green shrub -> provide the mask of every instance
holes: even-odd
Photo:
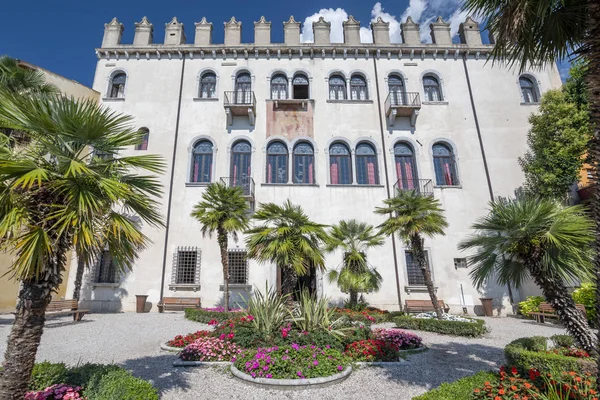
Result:
[[[573,371],[581,373],[586,373],[596,374],[596,366],[595,361],[591,359],[575,358],[549,352],[547,352],[547,339],[544,337],[537,336],[535,337],[523,338],[515,340],[507,345],[504,350],[506,359],[508,365],[516,367],[521,372],[526,372],[533,368],[543,372],[568,371]]]
[[[460,379],[451,383],[444,383],[437,388],[430,391],[422,395],[413,398],[413,400],[468,400],[470,399],[474,389],[481,387],[487,382],[493,382],[497,380],[497,374],[482,371],[474,375]]]
[[[572,294],[574,301],[578,304],[583,304],[585,307],[588,320],[591,324],[595,324],[596,310],[595,311],[596,301],[596,288],[594,284],[590,283],[583,283],[580,288],[576,289]]]
[[[525,301],[519,302],[519,311],[521,314],[526,316],[533,312],[539,312],[539,305],[546,300],[541,296],[528,296]]]
[[[569,335],[565,334],[558,334],[550,337],[556,347],[567,348],[574,347],[575,345],[575,341],[573,337]]]
[[[394,318],[394,322],[398,328],[420,330],[452,335],[458,336],[475,337],[483,335],[487,331],[483,320],[473,319],[476,322],[469,322],[453,321],[433,319],[427,319],[415,318],[411,316],[402,316]]]
[[[189,320],[201,323],[207,324],[215,319],[218,322],[222,322],[236,317],[240,315],[240,312],[230,311],[231,312],[210,311],[199,309],[185,309],[185,318]]]
[[[69,370],[64,363],[52,363],[45,361],[40,363],[35,364],[32,373],[29,389],[33,391],[39,391],[55,384],[66,383]]]
[[[343,318],[336,317],[334,308],[328,308],[329,299],[324,297],[318,298],[310,293],[307,289],[303,289],[300,293],[298,304],[290,313],[291,319],[295,327],[301,331],[312,332],[322,330],[330,333],[331,335],[340,337],[344,334],[340,329],[343,325]]]
[[[158,400],[158,393],[151,383],[133,376],[127,371],[123,369],[117,369],[100,376],[96,374],[84,389],[84,395],[90,400]]]

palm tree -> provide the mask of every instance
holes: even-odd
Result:
[[[224,306],[229,311],[229,278],[228,255],[228,239],[230,234],[237,242],[237,232],[245,231],[248,227],[249,223],[248,215],[249,211],[249,206],[247,201],[244,196],[243,189],[239,187],[228,187],[222,183],[211,183],[207,188],[203,195],[203,200],[194,207],[191,216],[198,220],[202,226],[201,230],[204,237],[207,233],[210,237],[215,231],[217,234],[217,241],[219,246],[223,271],[224,289]]]
[[[330,252],[339,249],[343,250],[343,265],[340,271],[331,269],[328,273],[328,281],[337,283],[341,290],[350,294],[350,307],[356,306],[358,299],[358,293],[362,292],[379,291],[382,278],[376,269],[370,269],[367,263],[366,253],[368,249],[383,245],[383,239],[380,234],[374,232],[373,226],[352,219],[348,221],[342,220],[337,225],[333,225],[329,233],[330,237],[326,250]]]
[[[594,338],[583,315],[576,309],[574,301],[568,292],[565,283],[576,279],[587,280],[592,276],[591,255],[591,245],[594,239],[593,224],[584,214],[584,209],[579,206],[565,207],[554,200],[524,196],[516,199],[491,202],[489,215],[479,218],[472,228],[477,232],[459,244],[461,250],[474,250],[474,254],[469,257],[469,264],[473,266],[470,275],[476,287],[480,288],[489,280],[493,278],[501,285],[511,285],[518,287],[529,277],[539,286],[546,298],[556,311],[567,330],[581,345],[586,351],[594,352]]]
[[[448,225],[439,202],[431,196],[425,196],[416,191],[406,191],[398,190],[397,196],[384,200],[385,207],[376,207],[375,213],[389,216],[385,222],[379,226],[381,233],[388,235],[396,234],[407,243],[411,250],[414,258],[422,271],[425,283],[435,311],[438,318],[442,319],[442,309],[440,308],[431,274],[423,247],[423,236],[433,237],[437,235],[444,235],[444,230]]]
[[[270,262],[275,264],[281,269],[282,275],[281,291],[291,299],[299,276],[303,276],[308,273],[312,267],[320,270],[324,270],[324,262],[323,249],[328,240],[328,236],[324,229],[325,225],[318,224],[310,220],[301,207],[286,200],[282,206],[272,203],[261,204],[253,218],[259,225],[247,231],[249,235],[246,240],[246,244],[249,250],[248,256],[262,262]]]
[[[49,94],[56,94],[58,91],[54,86],[46,82],[43,74],[39,71],[20,65],[18,60],[7,56],[0,56],[0,87],[10,92],[18,94],[40,93]]]
[[[71,98],[33,94],[23,96],[0,89],[0,125],[28,134],[30,145],[19,149],[11,147],[6,138],[0,142],[0,248],[15,255],[10,275],[21,282],[13,325],[8,338],[0,384],[0,399],[22,399],[26,391],[44,326],[46,306],[62,281],[68,252],[72,250],[91,258],[106,246],[117,269],[124,272],[130,268],[140,249],[150,242],[132,218],[137,217],[153,226],[162,226],[157,200],[161,193],[161,186],[155,175],[142,175],[132,170],[160,173],[165,165],[159,156],[115,157],[119,150],[143,140],[138,132],[130,128],[131,118],[119,115],[90,101],[77,101]]]

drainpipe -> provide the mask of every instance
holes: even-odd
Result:
[[[167,246],[169,237],[171,209],[172,204],[175,163],[177,152],[178,137],[179,131],[180,117],[182,98],[183,83],[185,67],[185,53],[184,53],[181,70],[178,102],[174,138],[174,143],[171,162],[171,169],[166,217],[163,259],[160,293],[160,298],[159,303],[162,303],[164,292],[165,278],[167,255]]]
[[[376,89],[380,131],[383,150],[383,155],[385,179],[385,185],[388,199],[391,198],[389,179],[389,174],[387,160],[387,156],[385,148],[385,138],[382,114],[381,98],[379,86],[377,63],[376,64],[377,59],[376,54],[373,54],[374,71],[375,79],[375,85]],[[403,309],[402,304],[401,290],[399,274],[398,261],[396,243],[396,239],[394,235],[391,235],[395,276],[397,293],[399,308],[401,310]]]

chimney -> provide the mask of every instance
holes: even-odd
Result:
[[[325,21],[323,17],[321,16],[318,21],[314,22],[313,23],[314,44],[330,44],[330,34],[331,26],[330,22]]]
[[[383,21],[381,17],[378,17],[377,21],[371,24],[373,39],[374,43],[380,45],[390,45],[389,27],[389,23]]]
[[[271,44],[271,22],[267,22],[264,16],[262,16],[259,21],[254,23],[254,28],[255,36],[254,43],[258,45]]]
[[[135,24],[135,31],[133,45],[148,45],[153,43],[153,25],[148,21],[147,17],[144,16],[141,21]]]
[[[482,45],[482,40],[478,23],[469,16],[465,21],[465,22],[460,24],[458,32],[460,38],[460,42],[469,46],[478,46]]]
[[[102,48],[112,47],[121,44],[122,34],[124,30],[123,24],[119,23],[119,22],[115,16],[108,24],[104,24],[104,34],[102,42]]]
[[[402,39],[404,44],[413,45],[420,45],[421,43],[420,34],[419,29],[420,31],[419,25],[414,22],[409,15],[405,23],[401,23],[401,33]]]
[[[176,45],[185,44],[186,39],[184,31],[184,27],[182,23],[178,22],[177,18],[173,16],[173,18],[169,23],[165,24],[166,29],[165,32],[165,36],[164,45]]]
[[[360,22],[355,20],[353,16],[349,16],[348,20],[343,22],[344,43],[350,45],[357,45],[361,44],[360,35]]]
[[[449,23],[444,22],[440,15],[435,22],[430,24],[431,34],[433,44],[444,45],[451,45],[452,41],[450,32],[451,28]]]
[[[289,46],[292,46],[300,44],[300,23],[295,21],[293,16],[290,16],[290,19],[286,22],[283,23],[284,27],[284,43]]]
[[[203,46],[204,45],[212,45],[212,36],[213,24],[208,22],[204,16],[201,21],[195,23],[195,37],[194,44]]]
[[[242,23],[237,21],[233,15],[230,21],[224,23],[225,31],[225,35],[224,42],[225,46],[236,46],[241,44],[241,29]]]

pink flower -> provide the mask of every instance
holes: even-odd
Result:
[[[337,369],[339,370],[337,371],[342,371],[343,369],[344,368],[340,365],[338,365]]]

